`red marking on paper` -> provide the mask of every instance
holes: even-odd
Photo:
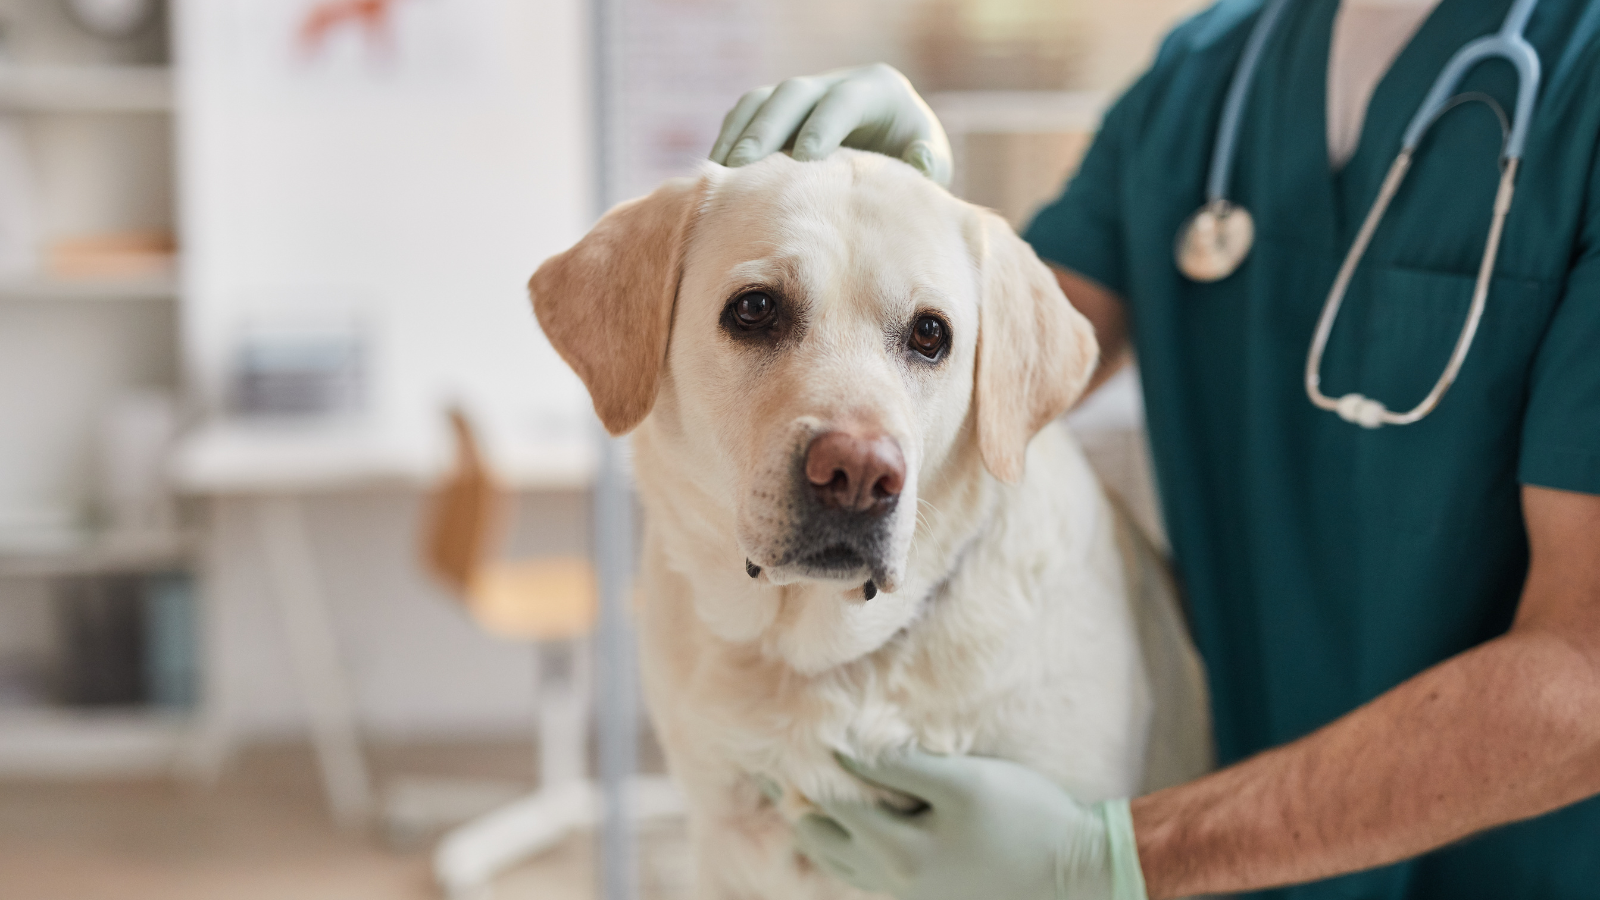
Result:
[[[308,57],[318,55],[332,33],[351,27],[359,29],[369,49],[387,53],[393,50],[392,16],[397,0],[325,0],[314,5],[306,14],[299,27],[298,40],[301,52]]]

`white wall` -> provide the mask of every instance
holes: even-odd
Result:
[[[591,223],[594,211],[586,5],[580,0],[423,0],[396,3],[392,47],[367,43],[356,26],[338,30],[314,53],[296,43],[310,0],[176,0],[182,212],[186,228],[184,327],[186,376],[205,410],[223,413],[238,335],[251,322],[345,316],[362,324],[373,340],[368,423],[376,434],[443,436],[443,405],[464,401],[491,442],[587,427],[587,397],[537,330],[524,287],[536,264],[575,241]],[[421,499],[414,492],[333,492],[308,499],[306,509],[361,720],[370,732],[402,737],[527,732],[530,726],[531,650],[484,636],[418,569],[416,555]],[[240,736],[296,731],[305,721],[244,501],[225,498],[213,504],[205,587],[213,638],[209,684],[222,694]],[[560,526],[524,547],[529,552],[582,552],[586,502],[580,496],[545,495],[539,521]]]
[[[392,52],[361,44],[358,30],[343,29],[314,56],[298,48],[296,34],[309,2],[285,0],[180,0],[178,23],[184,216],[190,240],[184,263],[187,369],[207,406],[220,408],[239,332],[248,322],[328,313],[359,318],[374,336],[372,411],[387,427],[435,427],[441,401],[465,398],[495,430],[582,408],[580,387],[539,336],[523,286],[538,262],[580,237],[593,214],[586,17],[580,0],[440,0],[397,4]]]

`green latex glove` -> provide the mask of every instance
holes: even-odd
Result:
[[[902,74],[892,67],[882,63],[792,79],[746,93],[726,116],[720,133],[709,159],[733,168],[755,162],[792,144],[792,157],[805,161],[823,159],[840,146],[877,152],[904,160],[941,185],[948,186],[952,170],[952,155],[948,139],[935,115]]]
[[[902,900],[1147,900],[1126,799],[1084,807],[1050,780],[1016,763],[986,758],[913,753],[872,766],[840,758],[845,767],[868,783],[920,799],[927,805],[907,814],[876,803],[822,803],[827,816],[811,815],[796,824],[796,844],[810,859],[840,879],[863,890],[889,893]]]

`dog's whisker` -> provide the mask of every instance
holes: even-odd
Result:
[[[930,530],[935,527],[933,518],[925,513],[930,513],[935,517],[942,517],[943,513],[934,504],[922,497],[917,498],[916,520],[920,525]],[[926,507],[926,512],[922,507]]]

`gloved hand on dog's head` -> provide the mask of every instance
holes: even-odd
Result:
[[[793,158],[803,161],[822,159],[841,146],[871,151],[902,159],[942,186],[949,186],[953,165],[949,141],[936,116],[903,75],[892,67],[882,63],[791,79],[747,92],[726,116],[720,134],[710,154],[711,161],[733,167],[749,164],[791,145]]]

